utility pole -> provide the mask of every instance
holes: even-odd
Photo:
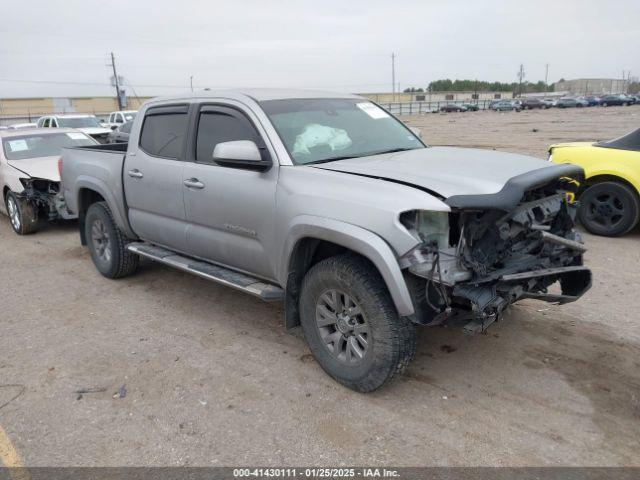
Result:
[[[113,53],[112,51],[110,55],[111,57],[111,65],[113,70],[114,80],[116,91],[116,96],[118,108],[119,112],[122,108],[120,93],[120,87],[115,62],[115,58]]]
[[[395,72],[395,62],[396,54],[392,52],[391,56],[392,64],[392,90],[393,100],[395,103],[396,99],[396,93]]]
[[[522,93],[522,83],[525,75],[524,68],[523,64],[520,64],[520,68],[518,74],[519,82],[519,86],[518,91],[519,89],[519,95],[517,96],[521,97]]]
[[[190,87],[192,94],[194,90],[193,89],[193,75],[191,75],[190,78]]]
[[[548,79],[549,67],[549,63],[546,63],[545,66],[545,93],[548,93]]]

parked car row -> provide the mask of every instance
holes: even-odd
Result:
[[[406,369],[416,351],[416,326],[452,325],[460,320],[466,333],[482,332],[518,299],[535,299],[561,304],[578,300],[591,286],[591,271],[583,265],[584,244],[574,228],[576,181],[583,181],[583,168],[568,164],[557,165],[535,158],[487,150],[426,146],[418,134],[375,104],[359,96],[322,92],[279,90],[215,91],[147,101],[131,124],[129,144],[101,145],[82,131],[50,128],[1,132],[0,178],[12,227],[19,235],[34,231],[39,217],[77,217],[81,243],[87,246],[94,265],[103,276],[114,279],[134,274],[142,257],[268,300],[283,300],[286,327],[301,326],[313,356],[329,375],[347,387],[363,392],[372,391]]]
[[[558,99],[548,98],[527,97],[515,99],[497,99],[490,102],[487,108],[494,111],[516,111],[536,109],[561,108],[577,108],[597,106],[624,106],[640,104],[640,95],[611,94],[600,97],[592,96],[581,96],[563,97]],[[478,111],[480,108],[478,104],[466,103],[447,103],[439,108],[438,112],[455,112]]]

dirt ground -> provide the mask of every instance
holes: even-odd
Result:
[[[99,276],[78,238],[75,224],[53,225],[28,238],[15,236],[5,216],[0,219],[0,460],[20,458],[29,466],[189,465],[193,466],[282,465],[373,465],[406,466],[439,465],[545,466],[558,465],[640,465],[640,266],[639,231],[617,240],[586,235],[586,263],[594,271],[594,287],[580,302],[562,307],[524,300],[485,335],[467,337],[460,330],[420,329],[417,356],[407,374],[371,395],[356,394],[331,381],[315,362],[299,332],[289,333],[283,327],[283,308],[156,264],[144,262],[138,275],[113,282]],[[511,113],[432,114],[404,119],[421,128],[427,143],[493,148],[545,157],[550,142],[602,139],[622,134],[640,124],[640,107]]]

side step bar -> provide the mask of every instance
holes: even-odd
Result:
[[[221,284],[248,293],[266,301],[275,301],[284,299],[284,290],[276,285],[269,284],[257,278],[216,265],[184,256],[170,250],[150,244],[141,242],[136,242],[127,244],[127,249],[133,253],[152,260]]]

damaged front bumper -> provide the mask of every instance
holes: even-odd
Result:
[[[31,203],[36,207],[38,214],[48,220],[64,219],[65,220],[76,219],[77,215],[72,214],[68,209],[63,195],[60,188],[60,182],[36,178],[21,179],[24,189],[18,196],[25,199]]]
[[[433,241],[425,241],[405,258],[414,296],[415,313],[413,320],[420,324],[437,325],[456,317],[468,320],[464,330],[471,332],[481,331],[498,318],[510,304],[522,299],[534,299],[560,304],[571,302],[581,297],[591,286],[591,272],[583,264],[582,256],[586,249],[574,227],[576,205],[571,202],[572,180],[562,177],[523,191],[522,198],[515,205],[503,204],[499,208],[487,209],[486,199],[482,199],[482,208],[474,208],[472,203],[465,203],[463,208],[453,208],[449,218],[449,234],[446,245]]]

